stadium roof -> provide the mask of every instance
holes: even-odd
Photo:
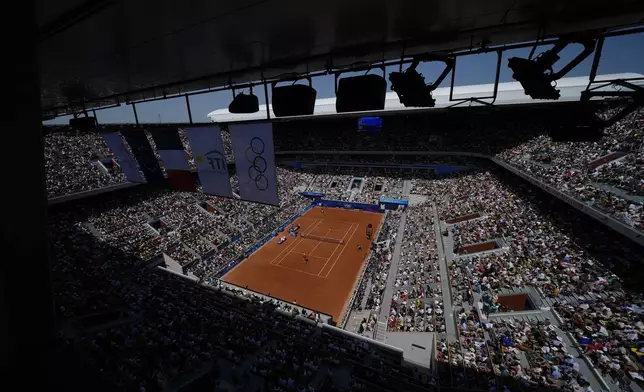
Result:
[[[486,47],[558,36],[565,33],[636,26],[644,21],[644,2],[640,0],[409,0],[401,1],[371,0],[329,0],[322,3],[297,0],[190,0],[179,2],[171,0],[38,0],[39,55],[41,71],[41,101],[45,116],[62,115],[89,109],[210,89],[230,83],[241,83],[274,77],[287,72],[315,71],[341,67],[360,61],[398,60],[404,47],[407,56],[426,52],[468,50],[485,43]]]
[[[519,82],[511,82],[499,83],[497,97],[494,105],[508,105],[564,102],[579,101],[581,92],[588,86],[589,76],[583,77],[572,77],[560,79],[557,83],[557,87],[561,92],[561,97],[558,101],[546,100],[534,100],[525,94]],[[227,108],[215,110],[209,113],[208,117],[211,121],[225,123],[243,121],[266,120],[266,105],[260,105],[259,112],[247,114],[231,114]],[[453,99],[466,99],[472,97],[490,96],[493,92],[494,84],[479,84],[466,86],[454,87]],[[335,108],[336,97],[316,99],[314,115],[310,116],[300,116],[297,118],[304,118],[322,116],[337,115]],[[410,112],[428,109],[405,108],[400,102],[395,92],[386,93],[385,112]],[[436,108],[445,108],[456,103],[449,100],[449,87],[435,89],[433,96],[436,100]],[[633,73],[598,75],[595,81],[644,77],[644,75]],[[644,80],[639,80],[631,83],[644,86]],[[272,105],[269,105],[272,118],[275,119],[272,109]]]

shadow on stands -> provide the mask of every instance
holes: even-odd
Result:
[[[400,352],[328,327],[322,328],[312,320],[276,308],[275,302],[255,296],[240,298],[228,291],[199,285],[173,273],[141,267],[145,262],[101,241],[74,223],[85,218],[75,205],[50,210],[50,233],[52,240],[52,273],[59,327],[58,349],[52,357],[52,384],[59,390],[134,390],[157,391],[165,390],[198,391],[226,390],[230,387],[269,391],[286,383],[295,387],[286,390],[316,386],[319,391],[378,391],[421,392],[435,390],[437,385],[446,390],[489,390],[489,383],[497,381],[486,375],[470,375],[464,387],[454,376],[447,380],[438,368],[437,381],[430,370],[404,361]],[[450,374],[459,374],[452,369]]]
[[[115,203],[144,199],[160,190],[150,187],[118,191],[118,195],[104,195],[70,204],[58,205],[49,209],[49,229],[52,251],[52,283],[60,332],[57,352],[52,358],[52,383],[60,390],[156,390],[213,391],[215,384],[235,388],[245,385],[251,390],[270,390],[285,383],[295,389],[315,386],[318,391],[392,391],[471,390],[487,391],[494,384],[497,390],[538,391],[552,389],[542,385],[527,384],[515,379],[437,363],[429,370],[403,361],[402,356],[371,342],[326,328],[321,328],[312,321],[278,309],[274,301],[251,297],[242,299],[224,291],[198,285],[177,275],[154,269],[147,269],[143,261],[114,247],[85,231],[78,223],[86,220],[89,214],[99,214]],[[540,212],[570,235],[598,260],[605,260],[630,288],[641,290],[641,268],[633,268],[644,252],[642,248],[607,230],[590,218],[508,172],[499,171],[499,177],[522,198],[535,201]]]

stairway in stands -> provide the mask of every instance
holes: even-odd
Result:
[[[382,343],[385,343],[386,333],[387,327],[386,323],[382,321],[378,321],[375,333],[375,340]]]

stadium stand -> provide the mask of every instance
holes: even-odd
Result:
[[[52,197],[90,190],[124,182],[125,178],[119,169],[117,165],[106,165],[100,162],[100,158],[107,158],[106,162],[112,162],[111,154],[100,135],[95,133],[72,134],[61,132],[51,132],[45,135],[45,165],[48,197]]]
[[[347,390],[365,390],[381,384],[380,390],[413,390],[434,385],[484,390],[506,378],[531,389],[594,390],[641,386],[643,331],[640,262],[644,250],[558,200],[484,159],[470,157],[337,155],[326,153],[313,155],[290,152],[284,158],[298,160],[303,168],[278,167],[280,206],[270,206],[142,186],[107,193],[51,207],[49,232],[52,237],[54,290],[63,343],[81,353],[119,389],[171,389],[205,374],[234,384],[263,385],[274,390],[333,390],[331,385],[344,384]],[[419,138],[414,119],[404,119],[395,140],[383,133],[364,138],[353,129],[304,127],[296,141],[287,129],[276,129],[276,144],[281,151],[306,151],[312,138],[325,150],[477,151],[501,159],[641,229],[642,139],[642,111],[638,111],[608,130],[599,143],[550,143],[539,123],[527,130],[514,120],[521,112],[490,116],[489,123],[467,123],[463,138],[449,134],[460,123],[438,127],[432,140]],[[325,193],[329,199],[373,203],[381,197],[409,199],[407,211],[389,211],[368,260],[351,312],[359,316],[354,336],[321,327],[312,312],[285,302],[219,284],[219,272],[240,258],[259,241],[309,204],[299,193],[303,191]],[[47,134],[48,192],[57,196],[123,182],[117,164],[106,171],[91,161],[110,154],[94,135]],[[431,348],[433,380],[427,367],[413,365],[380,343],[386,334],[436,334]],[[532,308],[519,312],[508,308],[503,296],[525,292]],[[468,170],[447,174],[425,169],[398,169],[396,165],[458,166]],[[174,273],[147,268],[163,255],[181,267]],[[499,246],[477,253],[462,251],[490,241]],[[398,372],[379,372],[384,367],[394,367]]]

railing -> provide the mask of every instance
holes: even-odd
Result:
[[[53,197],[48,199],[48,206],[54,205],[71,201],[93,196],[118,190],[125,189],[140,185],[141,184],[136,183],[127,182],[123,183],[112,185],[106,187],[98,188],[86,191],[78,192],[60,196]]]
[[[534,185],[551,194],[580,211],[599,221],[607,226],[641,245],[644,245],[644,235],[636,229],[610,216],[602,211],[583,202],[571,196],[565,194],[552,186],[545,183],[539,180],[508,163],[499,160],[490,156],[490,160],[502,167],[521,177]]]
[[[593,374],[597,380],[606,391],[610,391],[611,389],[603,378],[598,371],[588,356],[584,354],[584,350],[575,338],[570,332],[566,331],[562,331],[569,338],[573,345],[580,353],[581,358],[586,364]],[[552,312],[559,323],[563,325],[563,320],[556,310],[552,308]]]
[[[227,287],[234,290],[239,290],[239,291],[252,293],[252,294],[262,298],[267,299],[278,301],[279,303],[287,305],[299,310],[300,311],[305,310],[310,313],[314,312],[320,315],[320,320],[323,322],[328,324],[332,319],[332,316],[314,309],[308,308],[288,302],[273,296],[265,294],[243,287],[218,279],[216,279],[217,285],[214,287]],[[207,287],[212,287],[214,286],[208,285],[204,285]]]

